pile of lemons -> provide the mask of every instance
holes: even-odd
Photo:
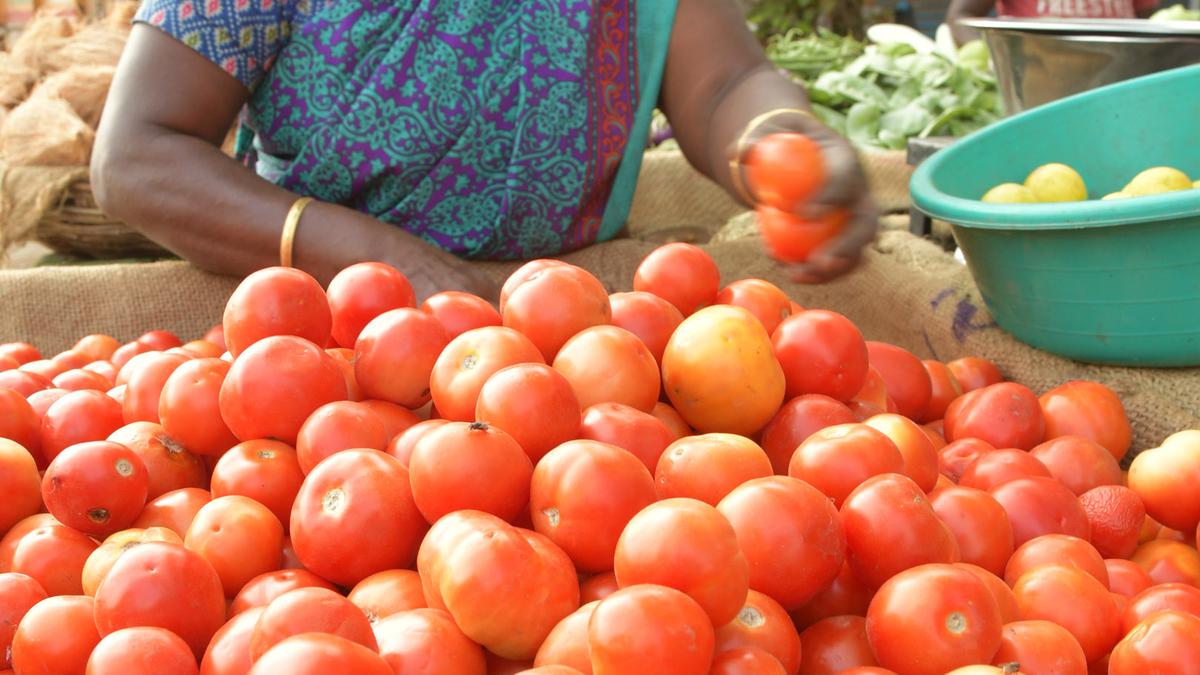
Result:
[[[1036,168],[1026,179],[1024,184],[1006,183],[995,186],[983,196],[982,201],[992,203],[1042,203],[1084,201],[1088,199],[1088,192],[1084,181],[1078,172],[1064,164],[1052,163]],[[1181,171],[1170,167],[1155,167],[1141,172],[1120,191],[1105,195],[1102,200],[1108,200],[1147,196],[1168,192],[1200,188],[1200,180],[1194,181]]]

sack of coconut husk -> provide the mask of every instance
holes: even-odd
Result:
[[[69,37],[75,34],[78,29],[77,21],[69,17],[46,13],[41,13],[30,23],[13,44],[11,51],[12,58],[39,73],[47,72],[48,68],[47,60],[53,56]]]
[[[0,157],[11,166],[85,166],[89,163],[95,132],[82,120],[69,103],[57,98],[40,97],[28,100],[11,111],[0,128]]]
[[[0,52],[0,106],[11,108],[17,105],[27,97],[33,84],[37,78],[37,71],[6,53]]]
[[[57,72],[75,66],[106,66],[115,67],[119,61],[128,37],[128,30],[95,23],[87,27],[62,42],[43,57],[43,73]]]
[[[66,101],[83,121],[92,128],[97,127],[115,71],[113,66],[101,65],[97,66],[79,65],[70,67],[47,78],[32,91],[31,98],[60,99]]]

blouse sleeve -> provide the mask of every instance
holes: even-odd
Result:
[[[290,36],[296,0],[144,0],[134,20],[157,28],[187,45],[234,77],[249,89],[254,89]]]

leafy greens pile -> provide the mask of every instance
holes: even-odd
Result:
[[[827,32],[807,35],[791,32],[773,37],[766,47],[770,60],[806,85],[816,114],[826,123],[861,146],[889,149],[905,149],[909,138],[936,135],[963,136],[1000,119],[1002,111],[986,47],[978,42],[963,46],[954,62],[936,52],[922,54],[906,43],[867,44]]]

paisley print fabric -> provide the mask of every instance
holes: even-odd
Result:
[[[242,82],[251,92],[244,118],[242,153],[260,175],[295,192],[351,207],[403,228],[444,249],[471,258],[510,259],[555,255],[614,235],[613,216],[626,213],[632,190],[623,187],[614,198],[614,181],[623,163],[639,161],[645,127],[657,92],[674,3],[668,0],[419,0],[147,0],[138,16],[191,46]],[[653,36],[639,34],[639,8],[654,3]],[[638,64],[649,44],[651,61]]]

